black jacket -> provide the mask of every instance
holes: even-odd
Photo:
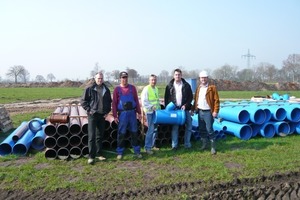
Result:
[[[186,109],[187,110],[191,110],[192,103],[191,105],[191,103],[193,99],[193,93],[190,84],[182,78],[182,80],[181,78],[183,84],[182,89],[182,105],[185,105]],[[172,79],[166,87],[165,92],[164,98],[165,100],[165,106],[166,106],[171,102],[173,102],[176,106],[176,95],[174,85],[174,79]]]
[[[81,100],[81,104],[84,109],[89,113],[93,114],[98,111],[98,103],[99,101],[96,86],[98,85],[95,83],[91,86],[86,88],[82,96]],[[102,83],[104,92],[103,101],[103,114],[108,114],[111,110],[111,104],[112,100],[110,91],[108,87],[104,84],[103,85]]]

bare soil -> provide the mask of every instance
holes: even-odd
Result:
[[[12,116],[18,114],[27,113],[36,112],[44,110],[50,110],[54,111],[57,107],[61,105],[72,104],[78,104],[80,101],[80,97],[77,98],[65,99],[40,100],[29,102],[23,102],[17,103],[5,104],[4,106],[8,113]]]
[[[200,180],[196,182],[181,182],[169,185],[159,185],[153,188],[146,188],[135,191],[134,190],[125,192],[120,188],[113,193],[101,193],[101,191],[96,193],[84,192],[79,192],[72,189],[60,189],[50,192],[46,192],[41,189],[28,192],[20,190],[8,190],[0,189],[0,199],[24,199],[33,200],[37,199],[42,200],[52,199],[56,200],[65,199],[76,199],[80,200],[101,199],[175,199],[221,199],[219,200],[228,199],[258,199],[262,200],[267,199],[283,199],[287,200],[292,199],[300,199],[300,191],[299,172],[290,172],[285,174],[277,174],[267,177],[263,176],[255,179],[237,179],[231,182],[215,184],[205,184]]]

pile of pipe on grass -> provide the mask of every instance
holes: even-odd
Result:
[[[32,148],[36,150],[40,150],[44,149],[44,140],[46,136],[43,130],[45,126],[46,120],[44,119],[36,118],[29,121],[25,121],[21,123],[21,125],[10,134],[0,145],[0,155],[2,156],[10,154],[25,155],[26,155],[29,149]]]
[[[220,109],[219,114],[217,119],[214,119],[213,127],[214,131],[221,135],[225,133],[236,136],[242,140],[248,140],[258,135],[259,135],[265,138],[271,138],[275,136],[287,136],[294,133],[300,134],[300,103],[292,101],[284,100],[276,100],[270,99],[258,102],[252,101],[226,102],[222,103]],[[198,123],[198,117],[193,115],[193,123]]]
[[[5,139],[0,145],[0,155],[15,154],[26,155],[30,147],[39,150],[45,149],[45,157],[48,159],[60,159],[65,160],[69,158],[76,159],[80,157],[88,157],[88,123],[87,114],[80,104],[71,104],[73,105],[58,106],[47,120],[36,118],[28,122],[24,122]],[[226,102],[221,104],[218,118],[214,119],[213,128],[218,139],[225,139],[227,134],[233,135],[243,140],[247,140],[258,135],[267,138],[271,138],[276,135],[281,136],[286,136],[293,133],[300,134],[300,103],[286,100],[269,100],[271,99],[258,102],[252,101]],[[175,104],[169,104],[165,109],[156,111],[153,122],[158,125],[157,136],[155,143],[158,146],[171,145],[171,125],[179,125],[179,143],[183,142],[185,127],[185,115],[184,111],[175,108]],[[109,150],[117,148],[117,141],[118,128],[111,113],[106,117],[105,124],[105,130],[103,138],[103,149]],[[138,132],[140,145],[144,147],[144,138],[148,127],[146,117],[144,114],[141,121],[137,119],[138,125]],[[198,116],[196,113],[192,118],[193,135],[192,139],[199,140],[200,136],[198,128]],[[125,143],[126,148],[131,147],[131,138],[129,132],[127,132]]]
[[[87,114],[80,104],[76,105],[59,107],[51,114],[50,123],[47,124],[44,129],[46,136],[44,143],[46,148],[45,155],[46,159],[54,159],[58,158],[64,160],[69,158],[76,159],[82,157],[88,157],[88,123]],[[105,129],[103,137],[102,146],[104,150],[115,150],[117,146],[118,125],[114,122],[114,118],[110,112],[106,117],[105,122]],[[157,132],[158,132],[157,137],[155,142],[157,146],[161,146],[171,144],[171,138],[170,119],[169,122],[164,124],[159,124]],[[148,127],[146,117],[144,114],[141,120],[137,119],[138,127],[138,132],[139,142],[142,147],[144,146],[144,139]],[[128,130],[124,142],[126,148],[131,147],[131,137]],[[184,125],[180,125],[179,132],[179,140],[183,142],[184,134]]]
[[[72,105],[67,104],[62,106],[58,106],[47,119],[34,119],[28,122],[25,121],[6,138],[0,145],[0,155],[16,154],[21,155],[26,155],[30,147],[40,151],[44,150],[45,154],[45,158],[52,160],[53,159],[58,159],[65,160],[70,158],[75,159],[82,157],[88,157],[88,117],[86,112],[81,105],[72,104]],[[104,150],[115,150],[117,146],[118,125],[114,122],[114,118],[110,112],[105,119],[105,130],[102,144]],[[171,144],[171,131],[170,124],[172,120],[168,119],[166,124],[159,124],[157,132],[156,145],[161,146]],[[137,119],[138,125],[138,132],[140,145],[144,147],[144,138],[148,127],[146,117],[144,114],[142,120]],[[127,132],[125,140],[125,147],[127,148],[131,147],[131,138],[129,132]],[[184,125],[180,125],[179,132],[179,141],[183,141],[184,135]]]

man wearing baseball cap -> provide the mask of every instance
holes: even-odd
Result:
[[[131,137],[131,142],[136,158],[142,158],[140,151],[140,147],[138,139],[137,119],[141,120],[141,108],[139,104],[139,101],[136,88],[134,85],[128,84],[128,73],[124,71],[119,73],[120,81],[120,85],[116,87],[113,92],[113,97],[112,108],[114,120],[118,125],[117,148],[117,158],[118,160],[122,159],[125,148],[124,140],[128,129]]]

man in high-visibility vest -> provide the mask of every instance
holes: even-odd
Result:
[[[147,119],[148,129],[146,134],[145,143],[145,150],[147,154],[152,155],[153,153],[152,149],[154,148],[156,135],[157,135],[157,127],[158,126],[153,123],[155,111],[161,109],[159,98],[159,92],[157,87],[156,86],[157,76],[153,74],[151,74],[149,78],[149,85],[145,86],[141,94],[141,98],[142,106],[143,110],[146,115]]]

